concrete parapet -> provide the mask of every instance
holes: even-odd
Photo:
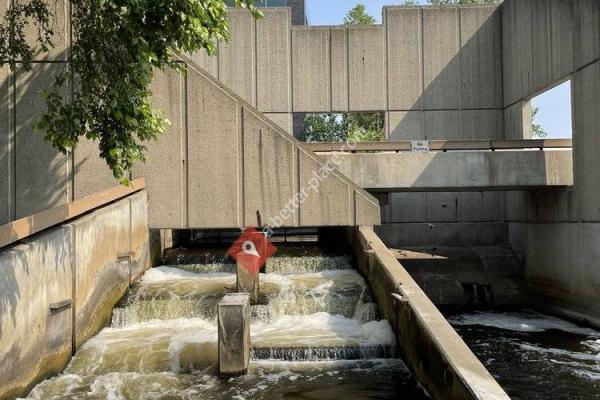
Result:
[[[223,376],[232,376],[241,375],[246,373],[249,365],[251,344],[250,339],[250,295],[246,293],[235,293],[226,295],[218,304],[218,335],[219,373]]]
[[[356,230],[354,247],[359,271],[370,284],[382,314],[392,325],[401,344],[400,349],[403,360],[430,394],[437,399],[458,399],[509,400],[508,396],[462,340],[371,228],[361,227]]]
[[[328,161],[337,158],[339,171],[365,189],[392,191],[410,190],[414,191],[441,190],[445,191],[481,189],[485,188],[508,189],[551,187],[564,187],[573,185],[572,151],[538,151],[474,152],[409,153],[332,153],[323,155]]]

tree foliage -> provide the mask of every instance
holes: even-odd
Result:
[[[372,25],[376,22],[374,17],[366,13],[366,7],[362,4],[358,4],[347,12],[346,16],[345,16],[343,21],[345,25]]]
[[[384,140],[384,118],[383,113],[377,113],[367,112],[365,113],[337,113],[315,114],[308,114],[304,119],[305,131],[301,140],[309,142],[341,142],[350,140],[360,142]]]
[[[531,122],[532,138],[543,138],[547,137],[547,133],[541,124],[536,123],[536,117],[539,111],[539,107],[532,106],[531,113]]]
[[[216,53],[216,41],[229,39],[227,8],[224,0],[71,0],[73,39],[68,66],[56,78],[52,85],[42,93],[48,106],[37,127],[44,131],[46,140],[63,153],[71,152],[82,137],[98,141],[101,157],[105,159],[117,179],[127,185],[129,172],[136,161],[144,160],[145,142],[157,139],[169,123],[160,112],[152,108],[150,84],[155,70],[171,68],[182,71],[182,65],[177,63],[173,53],[192,53],[204,48],[210,54]],[[13,0],[0,29],[0,53],[14,70],[17,60],[22,60],[24,69],[30,69],[33,54],[37,51],[47,51],[51,44],[50,13],[44,0],[30,0],[27,4]],[[235,0],[235,6],[249,8],[255,17],[261,15],[254,6],[254,0]],[[28,25],[33,25],[38,33],[36,46],[28,43],[25,34]],[[73,94],[69,93],[68,87],[73,87]]]

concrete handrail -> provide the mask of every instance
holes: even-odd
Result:
[[[572,139],[534,139],[532,140],[432,140],[428,141],[429,151],[433,152],[458,151],[471,151],[475,150],[488,151],[502,150],[547,149],[568,149],[572,148]],[[356,143],[351,146],[343,142],[337,143],[306,143],[304,146],[314,152],[364,152],[368,151],[385,152],[410,152],[412,148],[411,141],[406,141],[384,142],[368,142]]]
[[[140,178],[132,181],[129,187],[119,185],[80,199],[16,220],[0,226],[0,248],[6,246],[49,228],[60,224],[132,194],[145,189],[145,178]]]

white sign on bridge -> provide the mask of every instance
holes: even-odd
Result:
[[[425,140],[412,140],[411,143],[411,151],[414,153],[422,153],[429,152],[429,141]]]

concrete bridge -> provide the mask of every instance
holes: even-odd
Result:
[[[411,142],[356,143],[349,151],[349,144],[323,143],[308,144],[307,147],[338,167],[340,171],[362,187],[370,191],[385,192],[428,192],[488,191],[501,190],[505,191],[563,189],[573,185],[571,140],[549,140],[495,141],[475,140],[473,141],[428,141],[428,152],[411,152]]]

